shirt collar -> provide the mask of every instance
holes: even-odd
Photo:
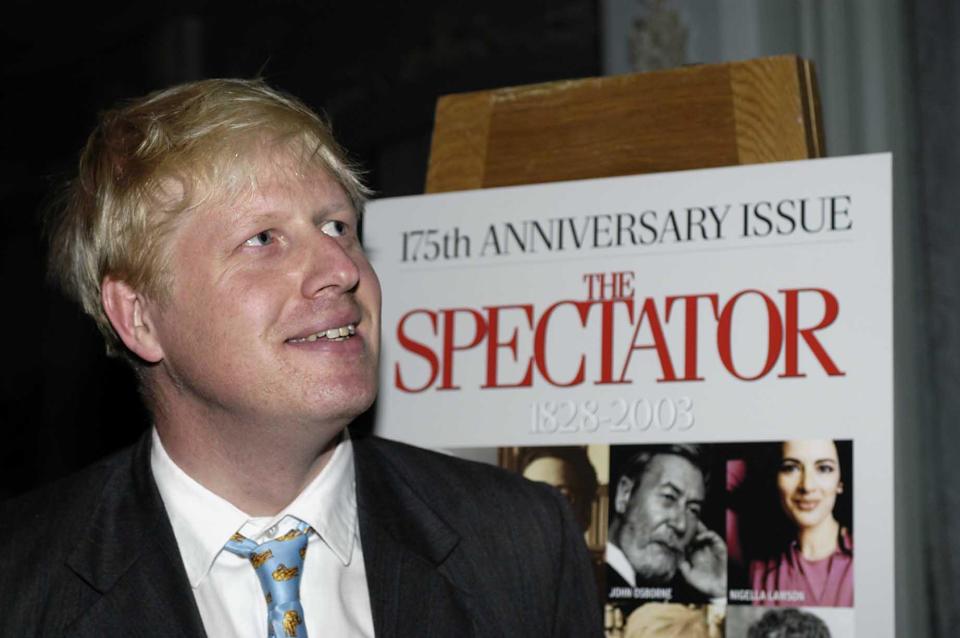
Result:
[[[280,522],[288,515],[308,523],[344,566],[349,565],[357,535],[357,504],[352,443],[346,430],[342,439],[325,467],[286,508],[262,524],[262,529],[268,529]],[[280,525],[280,532],[285,531],[285,525]]]
[[[633,568],[626,556],[620,548],[608,540],[605,552],[605,559],[608,565],[614,569],[620,576],[632,586],[636,587],[636,576]]]
[[[352,443],[345,434],[326,466],[301,492],[291,503],[275,516],[267,518],[254,518],[206,488],[184,472],[168,455],[155,429],[152,433],[151,468],[174,532],[191,586],[196,588],[209,571],[230,536],[245,526],[245,535],[258,541],[265,531],[283,520],[287,516],[293,516],[309,524],[340,561],[346,566],[350,563],[357,534],[357,512]]]

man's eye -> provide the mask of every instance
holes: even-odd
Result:
[[[321,231],[331,237],[340,237],[346,234],[347,230],[347,224],[338,220],[331,220],[323,223],[320,227]]]
[[[269,230],[265,230],[258,233],[244,242],[243,245],[247,247],[258,247],[265,246],[271,243],[275,240],[274,233]]]

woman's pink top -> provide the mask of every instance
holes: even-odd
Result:
[[[804,558],[796,542],[792,543],[788,551],[783,553],[776,559],[751,561],[749,568],[750,583],[755,593],[754,605],[783,606],[828,606],[853,607],[853,570],[852,539],[845,533],[840,546],[830,557],[813,561]]]

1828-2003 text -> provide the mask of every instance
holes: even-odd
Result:
[[[541,434],[608,431],[606,432],[621,432],[658,430],[665,431],[688,431],[695,425],[694,407],[692,399],[686,396],[675,398],[663,397],[658,399],[636,398],[617,398],[600,401],[594,400],[575,401],[571,400],[552,401],[546,400],[532,402],[530,410],[530,432]]]

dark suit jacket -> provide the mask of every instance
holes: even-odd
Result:
[[[589,562],[580,533],[560,495],[545,485],[535,484],[493,468],[378,439],[354,439],[360,530],[376,636],[524,636],[601,636],[602,628]],[[0,506],[0,635],[78,637],[205,636],[171,527],[150,470],[148,435],[138,444],[74,476]]]

